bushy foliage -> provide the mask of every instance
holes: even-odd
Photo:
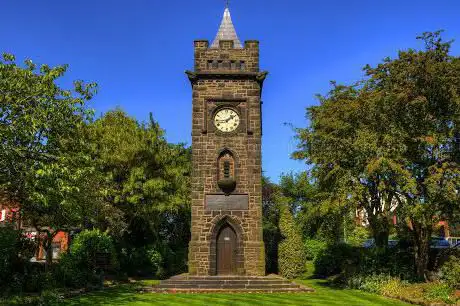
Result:
[[[314,261],[315,269],[315,274],[322,277],[326,277],[340,274],[340,280],[346,282],[348,278],[352,277],[357,274],[369,275],[373,274],[377,275],[384,274],[404,279],[414,279],[414,262],[413,255],[410,251],[403,247],[397,247],[386,249],[373,248],[367,249],[360,247],[356,247],[343,243],[329,245],[318,253]]]
[[[34,306],[55,306],[63,304],[63,296],[56,290],[44,290],[38,295],[17,295],[11,296],[3,300],[0,297],[0,305],[11,305]]]
[[[314,260],[315,272],[316,275],[322,277],[326,277],[339,274],[346,270],[351,268],[356,267],[359,262],[360,253],[358,249],[344,243],[338,243],[336,244],[328,245],[327,248],[322,249],[317,255]]]
[[[306,259],[309,260],[313,260],[322,252],[328,247],[327,242],[321,240],[313,239],[307,239],[304,244],[305,250]]]
[[[427,287],[424,293],[424,297],[427,299],[432,300],[440,300],[444,302],[444,303],[453,304],[455,299],[452,295],[453,295],[453,288],[448,284],[440,282],[433,282],[435,283],[431,283],[429,287]]]
[[[122,270],[130,275],[143,276],[154,275],[158,278],[162,278],[164,276],[163,261],[164,261],[161,252],[152,245],[142,246],[144,247],[125,249],[127,248],[122,249],[120,253],[120,265]]]
[[[411,222],[410,232],[413,239],[417,276],[422,279],[427,272],[429,245],[433,226],[447,216],[452,217],[459,213],[460,159],[459,132],[460,100],[460,58],[451,54],[451,41],[445,41],[441,35],[441,31],[424,33],[417,38],[426,46],[418,50],[400,50],[396,58],[388,57],[373,67],[368,65],[364,68],[365,76],[359,81],[350,85],[333,83],[330,92],[323,96],[319,96],[320,103],[307,110],[308,127],[297,129],[297,136],[299,140],[298,151],[293,154],[295,158],[302,159],[309,163],[321,193],[326,195],[327,201],[321,201],[322,210],[347,207],[352,210],[361,209],[365,211],[371,232],[378,248],[386,248],[391,230],[393,211]]]
[[[287,205],[282,205],[279,225],[281,233],[284,239],[282,241],[279,246],[279,272],[285,277],[291,279],[301,275],[305,268],[305,257],[301,234],[294,221],[294,219]]]
[[[45,64],[38,66],[30,60],[25,60],[23,65],[18,63],[12,54],[4,54],[0,59],[0,93],[1,97],[0,112],[0,201],[9,200],[20,204],[22,217],[38,231],[47,234],[42,241],[43,248],[51,255],[52,241],[57,232],[81,226],[83,222],[88,222],[93,216],[91,212],[98,199],[93,178],[97,177],[88,152],[85,130],[87,123],[92,119],[93,111],[86,105],[96,92],[96,84],[75,81],[72,89],[64,89],[59,86],[59,78],[63,77],[67,70],[67,65],[52,67]],[[51,265],[51,256],[46,256],[47,264]]]
[[[394,287],[395,283],[401,285],[399,278],[395,278],[387,274],[373,274],[367,275],[361,274],[357,274],[347,279],[347,284],[349,288],[357,289],[372,293],[381,294],[385,291],[388,291],[389,287]],[[392,284],[389,286],[387,285]]]
[[[454,304],[456,299],[452,287],[445,283],[440,282],[420,283],[412,283],[404,281],[399,278],[384,273],[382,274],[372,274],[368,275],[364,274],[358,274],[354,275],[347,280],[346,284],[348,288],[357,289],[390,297],[398,298],[402,297],[416,303],[424,304],[441,303]]]
[[[262,218],[263,226],[263,237],[265,248],[265,265],[267,274],[278,273],[278,249],[281,238],[279,227],[279,216],[280,218],[279,206],[276,200],[276,196],[279,191],[279,186],[271,181],[268,177],[262,176],[262,204],[263,220]]]
[[[360,248],[360,258],[359,265],[357,270],[362,273],[386,274],[406,280],[410,280],[414,279],[415,263],[412,252],[404,246],[396,246],[396,247],[385,249],[374,248],[366,249]]]
[[[441,268],[442,275],[441,279],[447,283],[451,288],[455,288],[460,289],[460,258],[458,257],[451,256],[448,261],[444,263],[444,264]]]
[[[94,155],[104,180],[100,187],[107,210],[98,221],[97,227],[105,230],[114,238],[120,258],[122,270],[129,274],[152,274],[163,277],[186,271],[187,248],[190,235],[190,183],[189,176],[191,164],[191,151],[182,144],[171,144],[166,141],[165,133],[151,115],[148,122],[139,122],[121,110],[117,109],[108,112],[91,125]],[[161,266],[153,268],[149,262],[148,250],[153,250],[161,255]]]
[[[347,236],[346,239],[347,243],[348,243],[354,246],[362,246],[363,244],[369,236],[369,230],[362,226],[355,226],[352,230]]]
[[[106,267],[101,267],[99,261],[104,257],[108,259],[109,268],[107,272],[115,272],[119,266],[116,254],[111,237],[97,229],[93,230],[84,230],[76,236],[71,245],[68,253],[62,255],[60,261],[60,272],[66,285],[75,287],[98,284],[100,283],[102,274]]]
[[[19,292],[23,290],[24,285],[27,280],[27,275],[30,271],[30,264],[29,262],[35,251],[36,247],[33,241],[23,236],[22,232],[11,227],[0,227],[0,288],[3,288],[3,292],[8,291]]]

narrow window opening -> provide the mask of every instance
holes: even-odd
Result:
[[[229,161],[225,161],[224,164],[224,178],[230,178],[230,163]]]

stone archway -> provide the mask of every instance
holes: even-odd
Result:
[[[238,219],[231,216],[226,215],[224,216],[217,216],[213,221],[214,226],[212,228],[210,232],[210,243],[209,274],[211,275],[226,274],[245,275],[244,262],[243,234],[243,230]]]

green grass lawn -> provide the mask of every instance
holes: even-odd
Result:
[[[312,293],[254,294],[172,294],[147,293],[141,294],[137,293],[135,285],[124,285],[94,293],[67,300],[64,305],[89,305],[93,306],[100,305],[212,305],[322,305],[357,305],[361,306],[372,305],[409,305],[401,302],[376,295],[353,290],[340,289],[329,287],[325,281],[315,280],[297,281],[316,290]]]

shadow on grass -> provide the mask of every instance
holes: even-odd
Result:
[[[120,305],[125,304],[129,302],[136,302],[137,299],[141,300],[142,295],[137,294],[139,286],[128,284],[117,286],[114,288],[110,288],[85,294],[72,298],[65,300],[63,305]]]
[[[347,289],[345,286],[339,283],[327,278],[320,278],[313,276],[309,276],[309,277],[301,279],[300,282],[302,282],[306,284],[310,284],[315,286],[319,286],[324,288],[336,290],[342,290]],[[298,282],[300,281],[295,281]]]

